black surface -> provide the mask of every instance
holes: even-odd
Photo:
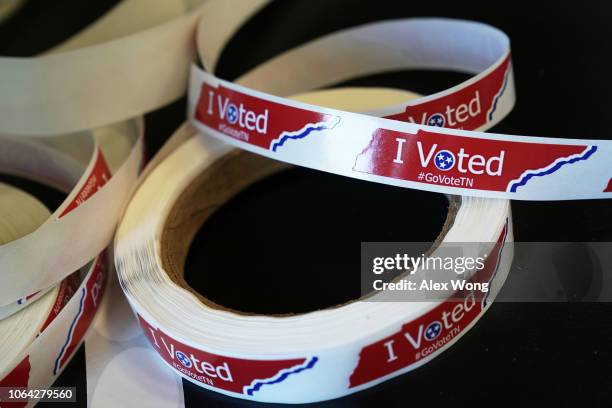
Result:
[[[276,311],[310,309],[343,301],[354,296],[350,283],[359,279],[355,263],[360,239],[414,238],[428,240],[439,221],[439,199],[434,195],[374,186],[306,170],[295,170],[251,188],[216,214],[195,240],[188,266],[189,279],[196,288],[220,302],[243,310]],[[415,16],[442,16],[466,18],[492,23],[511,37],[518,101],[513,113],[493,130],[497,132],[573,138],[611,138],[612,126],[608,121],[612,107],[612,84],[609,73],[612,51],[612,4],[605,2],[542,2],[480,3],[441,1],[425,2],[330,0],[282,1],[264,10],[238,34],[220,59],[219,74],[230,79],[281,51],[335,29],[375,20]],[[336,406],[440,406],[454,404],[461,406],[523,405],[610,407],[612,396],[612,304],[494,304],[477,326],[448,351],[426,366],[369,390],[321,405]],[[543,203],[512,202],[516,238],[525,241],[612,241],[612,205],[607,201]],[[25,55],[45,48],[52,36],[74,32],[94,15],[112,1],[85,2],[63,0],[82,9],[66,7],[61,25],[49,19],[16,18],[10,31],[0,31],[0,52],[12,55],[19,52],[22,40]],[[464,77],[456,74],[416,72],[376,76],[351,83],[394,86],[429,94],[456,83]],[[147,134],[151,154],[183,119],[184,100],[147,117]],[[183,383],[187,407],[262,405],[235,400]],[[325,287],[312,288],[307,278],[315,265],[335,280],[335,292]],[[78,358],[60,379],[65,384],[82,384],[83,364]],[[285,244],[285,257],[281,263],[268,250],[275,242]],[[37,16],[55,12],[49,2],[36,1]],[[288,259],[305,259],[298,263],[299,273],[288,274]],[[268,290],[272,296],[258,297],[253,295],[258,289]],[[307,304],[302,302],[316,288],[316,299]],[[341,257],[332,250],[341,238]],[[232,260],[226,268],[219,269],[223,258]],[[254,269],[251,254],[260,256]],[[240,233],[238,225],[247,226],[247,234]],[[270,208],[281,199],[285,207]],[[261,225],[263,217],[270,222],[264,229]],[[207,271],[212,268],[216,276],[212,280]],[[24,38],[10,33],[28,33]],[[401,221],[392,222],[395,213]],[[290,219],[296,232],[290,232]],[[358,224],[350,215],[358,215]]]

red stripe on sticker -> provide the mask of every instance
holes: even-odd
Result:
[[[188,346],[149,324],[141,315],[137,316],[145,335],[158,353],[167,364],[186,377],[204,385],[246,395],[252,395],[264,387],[272,386],[282,382],[291,375],[297,375],[301,372],[312,368],[318,362],[316,357],[308,359],[304,358],[281,360],[252,360],[235,358],[213,354]]]
[[[64,342],[55,361],[53,372],[57,374],[70,359],[72,355],[81,342],[91,323],[101,302],[105,289],[107,263],[107,257],[106,250],[98,256],[91,275],[85,286],[73,296],[80,296],[80,304],[77,313],[73,318]]]
[[[304,138],[313,132],[331,129],[340,121],[337,116],[324,114],[268,101],[226,88],[221,85],[214,87],[203,81],[195,115],[196,120],[230,137],[256,146],[275,151],[291,141]]]
[[[109,181],[112,175],[102,152],[99,148],[96,152],[96,160],[89,176],[74,199],[65,209],[59,217],[61,218],[73,210],[95,194],[97,191]]]
[[[416,319],[403,325],[399,331],[389,336],[362,348],[357,365],[349,379],[349,388],[359,386],[407,367],[444,349],[468,327],[483,311],[487,301],[486,297],[476,296],[473,291],[456,292],[452,300],[445,301],[427,313]],[[469,281],[473,282],[491,282],[495,275],[507,232],[508,220],[491,254],[485,262],[485,267],[476,273]]]
[[[58,292],[53,306],[41,328],[40,331],[41,332],[56,318],[64,307],[75,293],[79,285],[79,272],[76,272],[64,279],[58,288]]]
[[[478,81],[456,91],[428,101],[407,106],[404,112],[388,116],[385,118],[429,126],[434,126],[458,129],[475,130],[492,120],[496,110],[498,101],[505,91],[508,85],[508,75],[510,68],[510,54],[506,59],[495,69]]]
[[[13,370],[2,379],[0,381],[0,387],[21,388],[27,388],[28,386],[31,365],[29,360],[29,356],[26,356]],[[27,406],[27,401],[23,402],[15,402],[9,403],[0,401],[0,408],[22,408]]]
[[[37,291],[25,297],[25,301],[27,302],[28,301],[39,293],[41,292],[39,291]]]
[[[415,134],[383,129],[378,129],[365,149],[357,156],[353,170],[360,172],[409,181],[454,187],[506,192],[517,192],[534,177],[544,177],[553,173],[563,166],[586,160],[596,151],[596,147],[548,144],[463,137],[420,130]]]

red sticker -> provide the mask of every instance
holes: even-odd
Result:
[[[324,114],[268,101],[220,86],[216,88],[203,81],[201,89],[200,98],[197,105],[195,117],[199,122],[235,139],[263,148],[275,151],[291,140],[301,139],[314,132],[332,128],[340,121],[337,116]]]
[[[99,255],[91,275],[85,286],[78,292],[73,295],[79,297],[79,307],[72,321],[66,334],[66,338],[54,362],[53,373],[56,374],[62,369],[69,360],[79,345],[91,323],[100,304],[105,290],[107,253],[105,252]]]
[[[28,388],[29,377],[31,368],[29,356],[26,356],[10,373],[0,380],[0,388]],[[27,406],[27,401],[21,402],[13,402],[9,403],[0,401],[0,408],[22,408]]]
[[[506,192],[517,192],[534,177],[543,177],[552,174],[564,166],[589,159],[597,150],[597,146],[575,145],[560,145],[525,142],[517,142],[456,136],[419,130],[416,135],[385,129],[378,129],[367,147],[357,157],[352,170],[401,180],[454,187]]]
[[[479,80],[454,92],[434,99],[406,107],[404,112],[388,116],[385,118],[429,126],[434,126],[458,129],[475,130],[492,120],[499,99],[507,89],[510,69],[510,54],[506,59],[495,69]]]
[[[103,186],[109,181],[112,175],[102,152],[99,148],[96,153],[96,160],[89,176],[74,199],[65,209],[59,217],[61,218],[83,203],[92,196]]]
[[[281,360],[249,360],[217,355],[196,349],[174,339],[162,331],[152,326],[138,314],[138,319],[146,336],[155,349],[166,363],[185,376],[195,381],[205,385],[241,394],[253,395],[263,387],[272,386],[282,382],[288,377],[313,368],[318,360],[318,357]]]
[[[51,310],[48,315],[46,320],[41,327],[40,332],[41,332],[56,318],[64,307],[72,297],[76,291],[79,285],[79,273],[77,272],[72,274],[62,281],[58,289],[58,292],[55,301]]]
[[[399,331],[383,339],[364,347],[360,352],[358,364],[349,379],[349,389],[369,382],[404,368],[443,349],[464,331],[466,327],[480,315],[486,305],[487,299],[482,297],[477,298],[471,290],[463,293],[456,293],[454,299],[445,301],[427,313],[414,320],[403,325]],[[491,282],[495,276],[506,235],[508,226],[507,222],[492,253],[485,262],[485,267],[476,273],[469,281],[475,282]]]

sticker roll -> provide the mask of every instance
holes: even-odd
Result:
[[[276,111],[264,104],[258,112],[235,91],[244,84],[251,96],[269,92],[284,96],[296,94],[291,101],[273,96],[289,106],[315,106],[406,120],[422,117],[427,122],[429,110],[454,104],[471,107],[475,117],[465,125],[478,130],[488,129],[509,112],[514,102],[508,39],[502,32],[481,24],[443,20],[415,20],[384,23],[341,32],[312,42],[276,57],[238,79],[235,86],[215,78],[216,89],[205,87],[211,76],[193,67],[190,91],[190,119],[196,130],[188,125],[181,127],[148,171],[127,209],[116,234],[115,260],[121,285],[146,337],[166,364],[184,378],[203,387],[234,397],[267,402],[296,403],[314,402],[340,397],[372,386],[426,363],[456,342],[488,308],[505,279],[512,260],[512,248],[504,244],[512,241],[509,200],[472,197],[450,198],[449,216],[438,242],[497,242],[500,248],[488,261],[485,278],[492,283],[490,297],[476,301],[468,295],[464,304],[448,300],[423,303],[395,303],[358,300],[335,308],[294,316],[254,316],[236,312],[215,304],[188,287],[183,277],[183,266],[189,244],[197,229],[214,210],[242,188],[285,167],[282,163],[232,149],[233,145],[265,155],[234,138],[240,135],[222,123],[229,111],[234,111],[231,125],[251,127],[244,138],[255,142],[272,127],[272,118],[293,126],[292,110]],[[448,91],[422,98],[403,91],[380,89],[345,89],[310,92],[317,88],[352,77],[384,71],[417,67],[458,69],[476,74],[474,78]],[[225,3],[210,1],[200,23],[198,35],[199,55],[205,67],[213,73],[220,49],[233,33],[232,24],[223,32],[213,30],[231,9],[234,23],[248,19],[258,8],[246,2]],[[460,323],[443,328],[436,338],[424,338],[424,332],[457,306]],[[294,136],[301,141],[297,131],[317,132],[333,118],[304,114]],[[428,29],[442,46],[449,38],[441,33],[451,28],[459,40],[444,46],[440,52],[431,54],[431,39],[417,34]],[[215,127],[200,122],[209,109],[221,117]],[[332,159],[337,152],[330,148],[327,152],[303,150],[305,159],[310,153]],[[318,65],[300,68],[300,61],[313,59]],[[232,137],[218,136],[221,125]],[[408,43],[398,45],[397,38],[406,38]],[[332,64],[321,63],[334,55]],[[212,38],[215,44],[210,49],[206,44]],[[495,105],[496,115],[486,114]]]
[[[38,292],[45,292],[72,273],[85,265],[106,247],[112,238],[118,220],[125,206],[140,170],[143,154],[142,123],[139,119],[87,132],[88,136],[80,134],[33,140],[23,137],[14,138],[0,137],[0,173],[24,177],[56,188],[68,194],[65,200],[43,224],[25,236],[0,246],[0,268],[3,272],[0,276],[0,313]],[[32,257],[32,253],[40,253],[46,256]]]
[[[116,238],[115,257],[120,283],[149,341],[167,365],[184,378],[206,388],[240,398],[269,402],[302,403],[336,398],[374,385],[424,364],[453,344],[486,310],[505,279],[512,259],[512,252],[508,245],[500,246],[500,252],[488,258],[485,270],[491,285],[490,297],[477,301],[467,295],[465,304],[450,300],[431,302],[378,302],[374,299],[356,301],[333,308],[300,315],[282,317],[246,315],[213,303],[188,287],[183,278],[183,265],[190,242],[198,227],[217,208],[244,186],[282,169],[284,165],[244,152],[232,151],[221,142],[193,137],[180,146],[154,169],[136,193],[127,209]],[[512,238],[508,201],[465,197],[453,203],[440,242],[510,242]],[[459,307],[457,324],[446,327],[439,335],[440,340],[423,338],[423,331],[455,307]]]
[[[5,326],[5,320],[16,321],[9,325],[32,338],[30,342],[24,339],[17,344],[13,342],[4,342],[1,347],[13,347],[2,350],[3,359],[0,368],[0,387],[31,389],[47,389],[52,385],[74,355],[84,340],[103,297],[105,291],[107,278],[107,255],[104,251],[80,272],[64,280],[60,285],[26,308],[21,310],[7,319],[0,321],[0,325]],[[7,404],[7,407],[33,407],[37,401],[31,398],[30,400]],[[24,330],[24,325],[30,326]],[[3,402],[0,407],[4,408]]]
[[[512,259],[512,230],[509,199],[558,200],[612,197],[612,181],[608,163],[612,148],[610,141],[541,138],[483,133],[508,115],[515,101],[509,40],[503,32],[484,24],[452,19],[412,19],[385,21],[339,31],[290,50],[266,62],[231,82],[216,77],[215,71],[221,49],[238,27],[260,8],[260,3],[211,0],[205,4],[198,27],[197,46],[202,67],[192,66],[188,102],[189,125],[180,129],[141,185],[127,209],[116,236],[115,257],[120,283],[145,335],[165,363],[184,378],[207,389],[245,399],[268,402],[307,403],[340,397],[372,386],[425,364],[456,342],[486,311],[506,278]],[[484,276],[493,286],[488,298],[423,302],[376,302],[378,294],[330,309],[292,316],[247,315],[213,303],[187,286],[182,271],[188,247],[197,229],[214,210],[242,188],[283,168],[283,162],[373,182],[449,194],[449,214],[437,243],[495,242],[497,250],[488,257]],[[356,77],[402,69],[452,70],[472,74],[470,79],[450,89],[420,98],[406,97],[392,102],[371,96],[369,105],[345,107],[308,92]],[[449,325],[447,317],[454,312],[456,318]],[[334,99],[334,89],[325,95]]]
[[[35,198],[28,194],[18,189],[4,183],[0,183],[0,244],[5,244],[28,234],[43,224],[50,214],[47,208]],[[0,333],[7,335],[13,331],[15,319],[10,322],[6,318],[19,310],[43,296],[45,293],[41,291],[26,298],[0,309]],[[48,304],[55,295],[49,295],[45,301],[35,303],[44,310],[48,306],[40,306],[43,304]],[[16,341],[23,337],[20,333],[15,336]],[[0,356],[0,368],[5,358],[4,356]],[[8,349],[0,345],[0,352]],[[8,337],[3,340],[7,341]]]
[[[0,386],[14,389],[18,387],[40,389],[50,387],[82,341],[104,292],[104,286],[107,258],[102,254],[80,271],[73,273],[56,286],[47,291],[28,298],[8,316],[3,316],[0,320]],[[46,207],[32,196],[14,187],[0,183],[0,242],[5,243],[19,238],[34,230],[47,219],[50,213]],[[33,406],[36,401],[32,401],[7,404],[6,407],[25,406]],[[0,407],[4,407],[6,400],[0,401]]]
[[[380,22],[340,31],[281,54],[231,83],[214,76],[216,60],[209,57],[206,50],[211,27],[204,15],[198,27],[198,47],[204,70],[193,65],[189,92],[189,119],[204,136],[212,136],[232,145],[276,160],[368,181],[435,192],[482,197],[527,200],[558,200],[612,198],[612,173],[608,165],[612,152],[612,142],[605,140],[559,139],[482,133],[507,115],[515,102],[509,41],[501,31],[481,23],[447,19],[411,19]],[[445,91],[403,104],[385,107],[362,114],[326,108],[285,98],[290,95],[359,76],[393,70],[414,68],[435,70],[442,69],[475,74],[471,79]]]
[[[70,273],[82,267],[107,246],[111,239],[119,217],[136,182],[143,160],[143,124],[138,115],[159,107],[179,97],[186,90],[188,67],[196,53],[193,35],[203,0],[123,0],[98,20],[71,38],[40,56],[29,58],[0,57],[0,75],[4,78],[0,87],[0,117],[0,172],[22,176],[49,184],[69,194],[65,202],[36,231],[0,247],[0,267],[4,272],[0,277],[0,307],[5,314],[36,293],[41,294],[56,285]],[[31,257],[36,252],[45,253],[47,257]],[[87,234],[81,233],[87,224]]]
[[[180,97],[186,89],[190,65],[195,55],[193,34],[203,0],[123,0],[106,14],[77,35],[42,55],[28,58],[0,57],[0,77],[4,78],[0,85],[0,134],[39,136],[70,133],[103,126],[132,118],[165,105]]]
[[[1,57],[0,112],[0,173],[27,178],[63,191],[68,196],[58,208],[36,227],[0,246],[0,325],[9,336],[0,338],[0,387],[48,388],[58,376],[83,340],[104,293],[107,257],[105,251],[143,165],[143,121],[138,115],[162,106],[180,97],[186,89],[189,65],[195,54],[194,31],[202,0],[124,0],[105,15],[77,35],[42,55],[31,58]],[[17,406],[33,406],[36,401],[31,400]]]

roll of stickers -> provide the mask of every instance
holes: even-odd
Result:
[[[142,162],[143,146],[141,121],[135,116],[163,105],[179,97],[185,91],[189,66],[195,52],[192,36],[201,1],[161,1],[125,0],[96,22],[72,38],[41,56],[32,58],[0,57],[0,74],[3,78],[0,88],[0,134],[18,138],[1,140],[0,171],[20,175],[35,173],[38,179],[66,190],[68,185],[75,188],[47,222],[31,234],[0,247],[0,268],[5,272],[0,277],[0,306],[6,314],[15,303],[22,304],[35,293],[43,293],[75,270],[86,264],[109,243],[119,216],[136,181]],[[45,137],[40,145],[23,137]],[[34,252],[46,253],[48,257],[31,257]],[[56,168],[52,170],[44,167],[50,160]],[[88,226],[88,234],[80,234],[84,225]],[[142,72],[141,66],[148,66],[146,73]],[[79,167],[80,173],[71,171]]]
[[[111,240],[118,220],[134,187],[143,164],[143,122],[137,115],[159,107],[181,96],[186,88],[188,68],[196,51],[192,37],[201,1],[175,1],[124,0],[99,20],[72,38],[41,56],[30,58],[0,57],[0,74],[0,173],[27,178],[63,191],[68,195],[62,204],[40,224],[0,246],[0,325],[14,334],[1,338],[0,387],[48,388],[72,356],[84,337],[103,295],[106,278],[106,255],[103,251]],[[87,270],[77,275],[73,273],[82,268]]]
[[[69,133],[103,126],[132,118],[162,106],[178,98],[184,93],[188,76],[188,68],[195,55],[194,43],[192,39],[202,0],[123,0],[107,14],[82,32],[44,55],[32,58],[0,57],[0,96],[0,132],[9,134],[42,135]]]
[[[35,173],[34,178],[70,192],[66,200],[42,226],[30,234],[0,247],[0,268],[5,271],[0,277],[0,316],[5,315],[34,294],[42,294],[75,270],[85,265],[110,242],[117,221],[136,182],[143,160],[142,122],[138,115],[166,104],[181,96],[186,89],[189,66],[195,54],[193,35],[203,0],[124,0],[97,21],[70,39],[41,56],[30,58],[0,57],[0,74],[4,79],[0,86],[0,142],[4,145],[0,154],[0,172],[28,176]],[[30,256],[35,251],[48,254],[44,259]],[[88,226],[87,234],[80,234],[84,225]],[[54,168],[45,165],[50,161]]]
[[[604,198],[612,198],[612,174],[608,165],[612,150],[611,141],[523,137],[473,132],[488,129],[506,115],[515,103],[508,39],[503,33],[486,25],[472,22],[440,19],[414,19],[377,23],[343,31],[319,39],[273,59],[232,83],[221,80],[213,75],[215,61],[207,57],[205,50],[210,25],[203,22],[199,27],[198,42],[204,66],[209,72],[193,66],[189,95],[190,120],[201,132],[243,149],[277,160],[364,180],[437,192],[484,197],[532,200],[550,200]],[[478,74],[463,84],[416,101],[388,107],[363,115],[300,103],[262,92],[270,92],[282,96],[353,77],[376,72],[414,68],[453,70]]]
[[[246,184],[266,176],[279,169],[278,163],[245,153],[228,152],[228,146],[212,139],[207,140],[194,137],[183,144],[154,169],[134,197],[118,230],[116,249],[116,262],[121,284],[148,340],[166,363],[183,377],[206,388],[241,398],[271,402],[310,402],[334,398],[363,389],[422,365],[451,345],[481,317],[504,280],[511,263],[512,253],[504,243],[512,239],[508,220],[509,202],[465,197],[450,216],[442,242],[499,242],[499,251],[489,258],[481,278],[491,284],[490,298],[477,301],[472,294],[459,303],[455,301],[418,303],[359,301],[327,310],[289,317],[252,316],[225,309],[200,296],[185,284],[182,267],[190,241],[200,223],[220,205]],[[453,310],[456,320],[443,328],[435,338],[426,337],[425,331],[444,320]]]
[[[0,226],[6,236],[0,248],[3,271],[1,276],[3,297],[0,316],[0,387],[42,389],[50,387],[83,341],[103,295],[105,286],[107,258],[105,253],[98,255],[93,251],[104,249],[114,231],[115,223],[138,173],[141,157],[141,123],[137,120],[89,132],[89,137],[81,134],[46,138],[34,141],[24,137],[14,138],[0,137],[0,172],[36,181],[67,193],[67,197],[53,214],[32,198],[8,186],[0,190],[4,212]],[[34,406],[35,398],[27,402],[21,401],[7,406]],[[105,192],[105,187],[111,183],[113,187]],[[109,220],[103,219],[107,215],[114,217]]]
[[[137,178],[142,159],[142,126],[139,120],[90,131],[90,137],[75,135],[44,139],[44,141],[34,141],[23,138],[0,138],[0,172],[29,178],[49,185],[69,193],[67,198],[45,223],[30,233],[0,247],[0,267],[3,272],[0,276],[0,315],[6,315],[8,310],[16,304],[22,305],[36,293],[45,292],[73,272],[86,264],[107,246],[114,232],[115,226]],[[43,253],[45,257],[32,257],[31,253]]]
[[[444,19],[408,19],[371,24],[334,33],[285,52],[229,83],[213,75],[222,48],[236,29],[266,2],[207,2],[203,7],[197,35],[198,52],[205,70],[193,65],[189,90],[189,120],[199,135],[187,125],[180,129],[136,193],[126,211],[115,240],[115,257],[120,283],[148,339],[165,363],[182,377],[205,388],[236,397],[265,402],[300,403],[332,399],[366,388],[425,364],[457,341],[485,313],[504,281],[512,260],[512,230],[509,199],[533,200],[607,198],[612,191],[608,161],[612,151],[610,141],[521,137],[483,133],[509,113],[515,101],[509,41],[503,32],[481,23]],[[414,303],[376,302],[376,295],[330,309],[294,316],[247,315],[214,303],[189,287],[183,276],[183,266],[191,239],[202,221],[240,189],[283,168],[280,161],[369,181],[462,196],[450,199],[449,215],[439,239],[441,244],[452,242],[496,242],[479,279],[492,284],[488,298],[478,300],[470,292],[460,302],[448,300]],[[451,70],[474,74],[473,78],[446,91],[416,99],[401,92],[353,89],[294,96],[358,76],[410,68]],[[347,92],[366,96],[367,103],[342,103]],[[251,153],[232,151],[233,146]]]
[[[482,315],[505,280],[513,254],[504,243],[512,241],[509,201],[466,197],[453,204],[440,242],[498,242],[498,248],[488,260],[481,279],[492,284],[488,299],[477,299],[468,294],[463,302],[392,303],[360,300],[331,309],[289,317],[255,316],[241,314],[213,303],[189,288],[184,279],[182,266],[191,240],[198,226],[221,204],[246,185],[276,172],[284,166],[249,154],[233,152],[230,146],[275,134],[277,148],[335,128],[342,119],[337,116],[302,112],[293,124],[292,110],[243,99],[233,86],[219,81],[210,86],[202,77],[208,75],[194,68],[190,90],[190,110],[195,126],[206,135],[192,138],[194,131],[189,125],[180,129],[160,156],[128,207],[117,233],[115,259],[121,284],[147,338],[164,361],[182,377],[211,390],[246,399],[271,402],[311,402],[339,397],[371,386],[426,363],[458,340]],[[282,101],[300,107],[318,105],[387,116],[399,111],[398,118],[430,120],[427,112],[450,103],[464,104],[458,117],[473,129],[487,129],[511,110],[514,100],[507,39],[501,32],[483,25],[464,22],[414,20],[361,28],[327,37],[281,55],[242,77],[236,82],[281,95],[304,92],[350,77],[381,71],[418,66],[456,68],[482,72],[472,80],[448,92],[419,100],[404,92],[376,89],[333,90],[297,96],[301,102]],[[213,72],[221,48],[241,23],[264,4],[209,2],[204,5],[198,36],[201,60]],[[467,38],[433,56],[417,33],[428,28],[433,34],[451,30],[439,43],[462,32]],[[312,59],[320,63],[333,54],[333,64],[300,68],[300,61]],[[335,158],[335,150],[310,152],[306,146],[303,156]],[[457,320],[443,326],[439,323],[454,310]],[[428,106],[419,114],[405,108],[419,103]],[[390,37],[413,39],[400,47]],[[440,329],[435,337],[427,334],[437,324]],[[233,21],[222,21],[230,8]],[[214,117],[215,125],[201,123]],[[210,49],[205,45],[211,38],[215,41]],[[353,132],[364,122],[356,122]],[[286,127],[286,135],[278,129]]]
[[[454,20],[428,19],[392,21],[364,26],[326,36],[274,58],[232,83],[213,76],[219,55],[232,34],[267,1],[174,1],[126,0],[78,36],[39,58],[0,58],[0,132],[0,172],[28,177],[68,192],[67,200],[39,228],[0,247],[0,315],[24,338],[1,370],[0,385],[47,387],[69,359],[83,337],[104,290],[103,255],[95,260],[78,288],[70,284],[72,274],[105,248],[136,181],[142,164],[142,122],[136,116],[175,100],[184,91],[195,46],[193,36],[197,24],[198,54],[207,72],[193,66],[189,94],[189,119],[200,135],[189,124],[181,128],[147,170],[147,177],[128,208],[116,238],[116,260],[122,286],[153,349],[181,376],[206,388],[242,398],[278,402],[307,402],[333,398],[366,388],[424,364],[449,347],[481,317],[505,279],[513,254],[503,244],[512,240],[509,198],[536,200],[610,197],[612,186],[606,164],[612,148],[609,142],[519,137],[481,133],[500,121],[513,108],[514,91],[508,38],[500,31],[482,24]],[[259,156],[370,181],[462,196],[449,199],[451,209],[439,242],[496,242],[481,278],[493,285],[488,299],[477,299],[468,293],[463,302],[389,303],[358,300],[336,308],[290,317],[242,315],[209,301],[186,286],[181,268],[196,228],[211,212],[243,187],[283,168],[278,162],[264,160]],[[366,103],[342,104],[347,91],[364,96],[366,90],[332,91],[285,98],[352,77],[389,70],[410,68],[449,69],[475,74],[472,79],[446,91],[416,100],[401,92],[369,90]],[[30,332],[17,323],[28,317]],[[230,145],[258,154],[232,151]],[[63,294],[76,290],[68,302]]]
[[[8,336],[1,345],[3,358],[0,368],[0,387],[45,389],[51,386],[83,340],[97,309],[105,288],[107,257],[104,250],[113,235],[117,221],[128,199],[142,165],[142,120],[136,119],[81,133],[34,140],[26,137],[0,137],[0,173],[27,178],[60,190],[67,194],[66,200],[52,213],[35,214],[42,222],[15,239],[0,246],[1,283],[0,298],[0,325],[19,337]],[[31,399],[8,406],[33,406],[36,400]],[[23,204],[13,203],[11,209],[19,208]],[[73,272],[80,269],[81,273],[75,276]]]
[[[69,192],[67,199],[44,224],[30,234],[0,247],[0,267],[4,272],[0,277],[0,317],[16,309],[35,294],[41,295],[74,271],[91,261],[108,243],[142,166],[143,136],[142,121],[136,115],[161,106],[180,96],[186,88],[188,66],[195,52],[192,37],[201,1],[159,1],[125,0],[96,22],[72,38],[41,56],[32,58],[0,57],[0,74],[4,79],[1,84],[0,111],[0,172],[30,177]],[[31,257],[35,252],[47,254],[47,257]],[[139,68],[149,66],[145,75]],[[37,142],[30,138],[46,136]],[[87,224],[87,234],[80,233]]]
[[[27,300],[25,308],[19,308],[8,317],[0,320],[0,387],[42,389],[49,388],[80,344],[102,298],[105,286],[107,257],[103,253],[81,271],[72,274],[46,293]],[[50,213],[44,206],[33,197],[11,186],[0,184],[0,242],[5,243],[10,242],[33,231],[46,220]],[[1,399],[0,406],[4,407],[27,406],[27,402],[8,403],[6,399]],[[32,400],[28,403],[32,406],[36,402]]]

